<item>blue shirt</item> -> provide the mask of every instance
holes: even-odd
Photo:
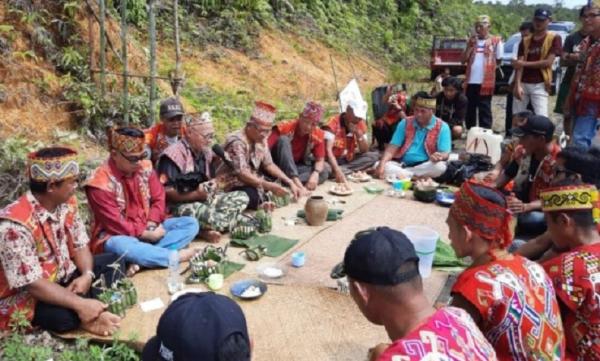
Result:
[[[425,141],[427,133],[434,128],[436,120],[435,116],[433,116],[429,124],[425,127],[420,126],[414,118],[415,136],[412,144],[400,161],[409,166],[430,160],[425,148]],[[442,122],[437,144],[437,151],[443,153],[449,153],[451,149],[451,135],[449,127],[445,122]],[[390,144],[398,147],[402,146],[405,140],[405,133],[407,120],[403,119],[399,124],[396,129],[391,140]]]

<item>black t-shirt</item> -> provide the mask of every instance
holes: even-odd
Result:
[[[581,42],[585,38],[580,30],[576,32],[571,34],[566,37],[563,47],[563,52],[570,54],[577,52],[580,52],[576,48]],[[577,66],[573,65],[568,67],[563,78],[563,82],[570,83],[575,72],[576,67]]]
[[[451,126],[462,125],[465,119],[468,100],[464,94],[459,93],[451,100],[446,99],[443,92],[442,92],[436,96],[436,116],[441,119],[447,123]]]
[[[526,180],[520,190],[515,195],[518,199],[528,204],[531,201],[529,196],[530,192],[533,182],[535,176],[541,162],[531,157],[530,163],[528,171],[528,176]],[[504,171],[506,176],[512,179],[516,177],[519,169],[519,165],[516,161],[512,161],[507,167]]]

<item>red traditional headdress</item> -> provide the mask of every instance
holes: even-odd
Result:
[[[455,200],[450,210],[451,215],[462,224],[466,226],[473,232],[489,242],[498,242],[501,248],[506,248],[512,241],[512,234],[510,226],[511,216],[511,212],[506,208],[485,199],[475,192],[474,187],[481,187],[498,194],[504,199],[504,195],[495,189],[484,185],[475,183],[471,181],[468,181],[463,183],[460,189],[455,195]]]
[[[322,120],[324,109],[321,105],[313,101],[309,101],[311,102],[306,103],[305,107],[301,115],[304,118],[309,119],[312,123],[317,124]]]
[[[251,116],[250,121],[260,125],[267,126],[272,126],[275,119],[276,111],[275,107],[265,102],[257,101],[255,103],[255,107],[253,111]]]
[[[27,172],[30,179],[40,182],[54,182],[78,176],[80,168],[77,159],[77,152],[71,148],[65,147],[55,147],[58,149],[63,149],[67,151],[65,155],[48,158],[38,156],[38,151],[30,153],[28,156],[28,163]]]

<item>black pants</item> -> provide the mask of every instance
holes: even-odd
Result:
[[[386,145],[390,142],[397,127],[398,122],[392,125],[390,125],[384,122],[383,126],[379,127],[373,126],[372,128],[373,136],[377,142],[377,147],[379,151],[383,151]]]
[[[491,129],[492,123],[492,118],[491,103],[492,95],[484,96],[480,95],[481,85],[479,84],[470,84],[467,86],[466,95],[468,100],[466,120],[466,124],[467,130],[477,125],[477,115],[479,118],[479,127]]]
[[[293,158],[291,142],[290,138],[286,136],[281,136],[271,151],[271,154],[274,162],[289,178],[298,178],[304,185],[308,180],[314,169],[314,165],[312,164],[296,163]],[[325,162],[323,170],[319,174],[318,184],[321,184],[327,180],[331,172],[330,166]]]
[[[74,310],[40,301],[36,305],[32,324],[46,330],[60,333],[70,331],[79,328],[81,322],[77,314]],[[93,271],[97,279],[103,277],[108,284],[119,280],[126,271],[126,267],[124,259],[119,260],[117,255],[110,253],[106,253],[94,256],[94,264]],[[91,298],[96,298],[101,290],[91,287],[87,294],[82,297]],[[61,286],[65,287],[74,279],[82,275],[77,271],[66,281],[61,283]],[[108,266],[117,263],[121,271],[117,271],[115,267]]]

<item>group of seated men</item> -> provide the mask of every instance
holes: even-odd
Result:
[[[78,152],[66,147],[45,148],[29,154],[27,171],[31,190],[0,212],[0,329],[7,329],[15,312],[22,314],[37,327],[62,332],[80,327],[95,334],[108,335],[118,330],[120,319],[106,310],[106,305],[95,299],[99,290],[91,285],[99,276],[110,282],[141,268],[166,267],[173,252],[183,261],[189,260],[197,250],[185,247],[197,236],[216,242],[244,209],[257,209],[270,192],[278,197],[290,194],[295,198],[305,195],[330,176],[343,183],[350,172],[373,168],[375,176],[437,176],[444,172],[451,144],[449,126],[434,116],[435,99],[422,92],[411,99],[413,116],[403,118],[381,157],[367,145],[365,115],[358,104],[349,103],[345,111],[320,126],[324,107],[310,101],[297,119],[274,124],[276,108],[258,101],[244,128],[227,136],[221,153],[212,147],[215,131],[208,113],[186,115],[177,99],[167,99],[160,106],[161,123],[145,132],[132,126],[111,129],[108,135],[109,157],[82,183],[94,218],[90,238],[78,213],[75,195],[79,177]],[[518,146],[508,147],[491,186],[466,182],[448,216],[451,243],[459,257],[469,256],[475,261],[454,286],[454,306],[465,309],[466,313],[452,308],[436,311],[426,307],[414,258],[404,236],[390,230],[371,232],[364,250],[344,262],[353,297],[369,320],[385,325],[393,344],[377,351],[387,356],[409,346],[399,341],[408,336],[426,337],[416,329],[430,325],[436,317],[469,328],[473,318],[501,360],[502,354],[533,359],[563,359],[565,339],[570,354],[598,356],[598,295],[595,290],[599,271],[596,224],[598,193],[593,187],[580,184],[574,173],[591,183],[599,158],[592,153],[590,166],[575,166],[585,161],[562,161],[578,151],[560,151],[551,139],[555,128],[547,117],[523,114],[512,134],[518,138]],[[521,216],[537,211],[544,214],[548,230],[532,242],[536,253],[552,254],[544,268],[506,251],[513,242],[511,215]],[[507,192],[510,178],[519,176],[524,168],[527,175],[522,192],[530,197],[527,201]],[[461,337],[482,339],[477,352],[485,359],[493,359],[494,352],[478,334],[462,335],[458,330],[451,338],[465,348]],[[373,237],[393,243],[377,251]],[[360,257],[372,253],[385,258],[360,261]],[[407,248],[406,252],[388,259],[395,251]],[[518,252],[527,256],[527,244]],[[557,173],[569,175],[562,181]],[[386,270],[393,273],[381,279]],[[405,306],[410,312],[397,312]]]
[[[125,275],[131,275],[143,268],[167,267],[174,253],[182,261],[188,261],[198,250],[187,247],[197,236],[211,242],[218,241],[245,209],[256,209],[268,199],[268,195],[301,197],[331,176],[344,183],[348,173],[373,167],[379,157],[379,152],[369,150],[365,111],[361,104],[350,102],[343,113],[333,117],[320,127],[324,112],[323,107],[315,102],[308,102],[297,119],[274,124],[277,109],[266,103],[258,101],[244,128],[227,136],[221,154],[212,147],[215,132],[209,113],[185,114],[182,104],[173,97],[161,102],[159,124],[145,131],[134,127],[111,128],[108,132],[109,156],[82,183],[93,218],[89,237],[77,210],[75,194],[80,176],[77,151],[66,147],[44,148],[30,154],[28,160],[29,191],[0,212],[0,261],[2,268],[0,278],[0,329],[7,329],[14,312],[20,312],[36,326],[60,332],[80,327],[97,334],[112,334],[118,327],[120,319],[106,311],[106,305],[94,299],[99,290],[91,285],[100,276],[110,283]],[[433,115],[435,101],[426,95],[414,102],[415,117],[408,117],[394,144],[399,149],[387,160],[394,159],[399,170],[405,153],[409,167],[420,161],[433,162],[444,159],[448,150],[425,134],[431,130],[441,137],[446,129]]]

